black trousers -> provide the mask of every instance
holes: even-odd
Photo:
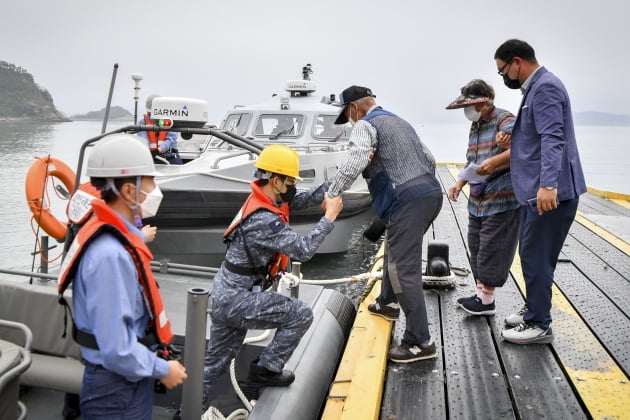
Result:
[[[406,328],[401,344],[410,346],[424,343],[430,339],[426,307],[422,283],[422,248],[423,236],[439,213],[442,206],[443,196],[441,190],[437,190],[418,198],[406,204],[395,212],[390,219],[385,240],[384,269],[381,292],[377,300],[381,305],[395,302],[399,303],[406,317]]]
[[[527,206],[523,206],[521,213],[521,224],[519,254],[526,287],[526,302],[528,311],[524,316],[524,320],[535,324],[543,329],[547,329],[551,323],[552,289],[554,274],[558,258],[565,240],[576,214],[579,201],[579,196],[573,199],[560,202],[557,209],[545,213],[541,216],[531,211]]]

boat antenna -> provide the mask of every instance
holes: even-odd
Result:
[[[110,84],[110,86],[107,103],[105,109],[102,127],[101,134],[105,133],[109,114],[115,81],[118,68],[118,63],[115,63]]]
[[[303,80],[310,80],[310,74],[314,73],[313,72],[311,64],[305,64],[307,65],[302,68],[302,72]]]
[[[139,73],[135,73],[131,75],[132,81],[133,79],[135,83],[134,90],[134,118],[133,123],[135,124],[138,120],[138,105],[140,86],[140,81],[143,80],[143,75]]]

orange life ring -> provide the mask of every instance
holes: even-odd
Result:
[[[73,170],[63,162],[57,159],[50,157],[43,158],[35,157],[35,161],[29,169],[26,176],[25,185],[26,199],[35,220],[45,232],[59,241],[61,241],[65,238],[67,230],[67,223],[61,221],[54,216],[48,207],[43,207],[43,195],[47,179],[50,176],[57,178],[62,182],[68,192],[74,192],[75,174]]]

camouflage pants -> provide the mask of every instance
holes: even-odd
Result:
[[[223,293],[219,290],[213,292],[212,301],[213,307],[211,333],[205,360],[204,384],[207,391],[227,368],[231,360],[236,356],[242,345],[248,329],[276,329],[275,335],[271,343],[265,348],[260,356],[260,364],[272,371],[280,372],[313,321],[312,309],[302,301],[273,292],[254,293],[247,291],[230,291]]]

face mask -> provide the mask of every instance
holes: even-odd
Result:
[[[503,74],[503,79],[505,86],[511,89],[520,89],[521,87],[521,83],[518,77],[515,79],[510,79],[507,74]]]
[[[476,111],[474,106],[466,106],[468,107],[464,107],[464,111],[465,117],[469,120],[473,122],[477,122],[480,119],[481,113],[480,111]]]
[[[295,196],[297,192],[297,189],[295,185],[286,185],[287,189],[286,193],[281,193],[280,196],[281,200],[286,203],[291,201]]]
[[[163,195],[157,185],[149,194],[143,191],[141,192],[146,195],[145,200],[139,204],[141,209],[142,218],[148,218],[152,217],[156,215],[161,203]]]

